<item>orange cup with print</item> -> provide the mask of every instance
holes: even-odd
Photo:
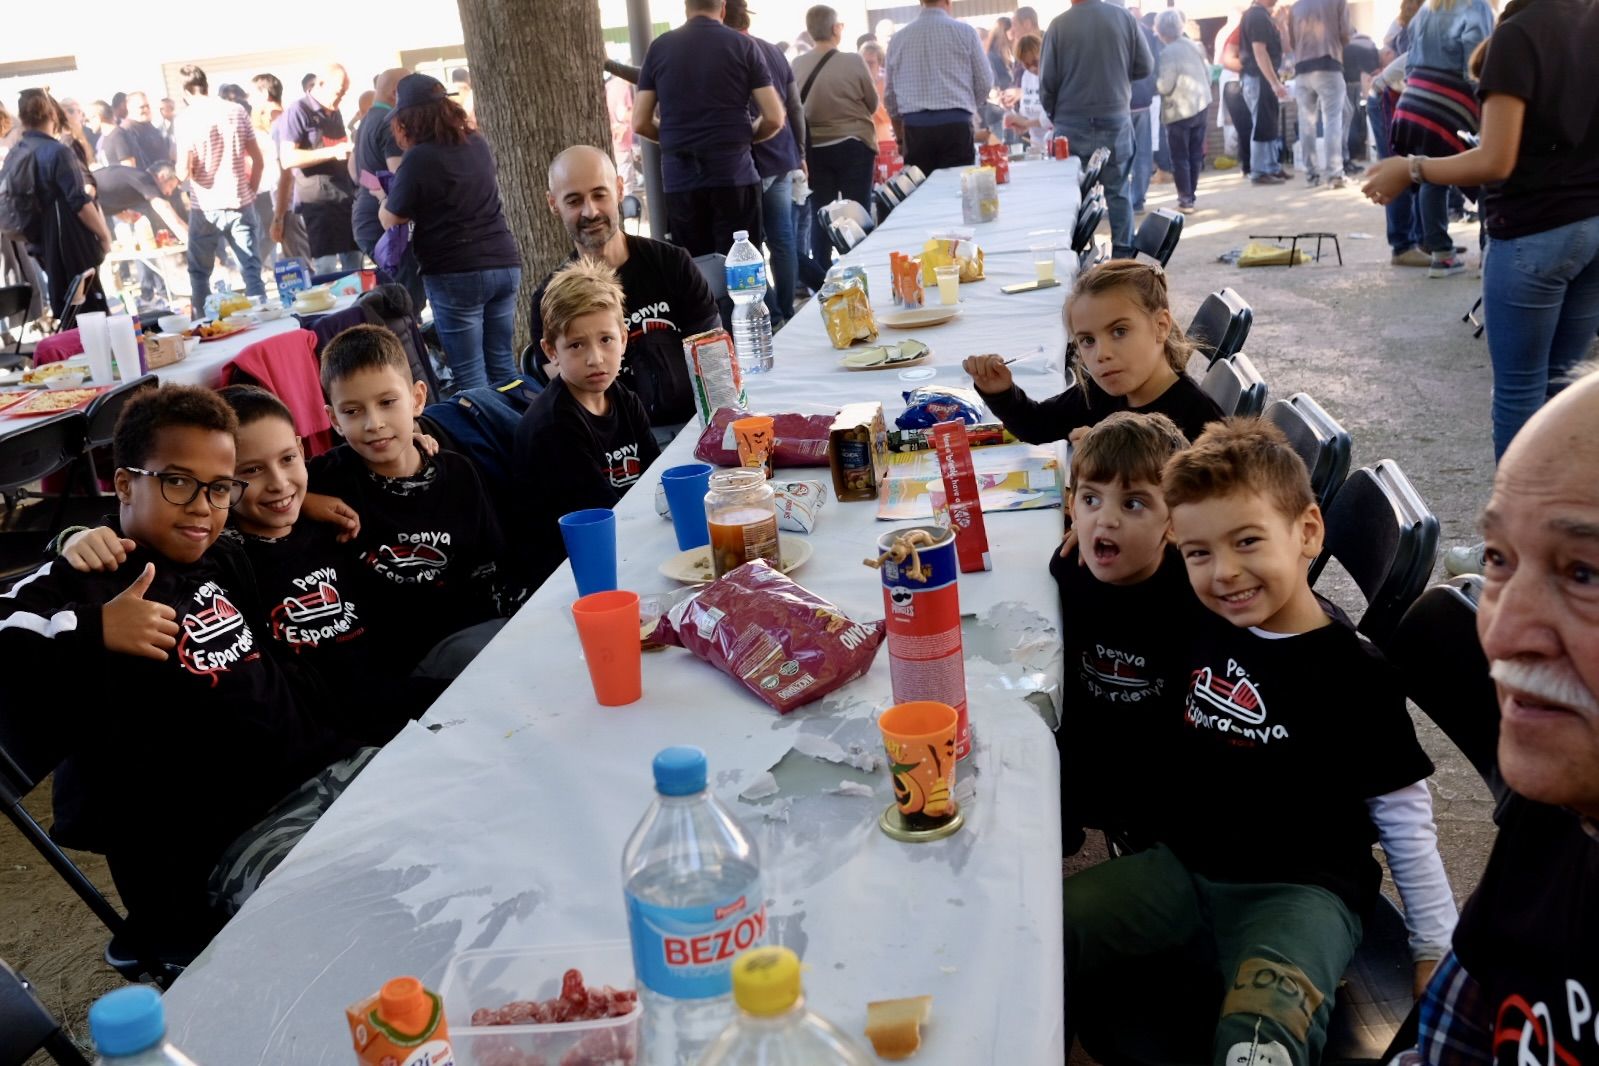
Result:
[[[623,706],[641,699],[641,632],[639,598],[636,593],[622,590],[595,592],[572,603],[571,610],[578,632],[597,701],[603,706]]]
[[[893,778],[895,805],[884,813],[883,826],[886,832],[901,839],[930,839],[954,832],[960,825],[960,812],[953,795],[956,782],[956,735],[959,715],[951,705],[933,701],[917,701],[893,705],[881,714],[878,721]]]
[[[731,428],[734,434],[741,466],[751,468],[764,468],[767,479],[774,477],[773,454],[775,450],[775,422],[772,416],[749,416],[732,421]]]

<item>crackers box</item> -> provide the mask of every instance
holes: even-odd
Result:
[[[992,570],[992,563],[966,426],[958,420],[936,423],[929,431],[938,460],[947,500],[951,527],[956,535],[956,548],[960,571],[964,573]]]
[[[185,358],[187,353],[187,338],[180,334],[146,334],[145,339],[145,352],[147,369],[153,370],[173,364]]]
[[[882,403],[851,403],[840,410],[829,432],[829,458],[836,497],[840,502],[877,499],[879,487],[886,477],[888,462],[887,432]]]

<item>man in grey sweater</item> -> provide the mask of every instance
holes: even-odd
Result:
[[[1111,153],[1100,174],[1106,192],[1115,255],[1131,256],[1133,232],[1128,183],[1134,147],[1130,108],[1131,82],[1148,76],[1153,68],[1153,55],[1133,16],[1123,8],[1101,0],[1077,0],[1051,22],[1044,40],[1039,102],[1053,123],[1055,135],[1069,138],[1071,153],[1084,162],[1101,146]]]

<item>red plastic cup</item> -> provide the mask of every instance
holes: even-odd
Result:
[[[641,626],[638,594],[623,590],[613,590],[594,593],[576,600],[571,607],[597,700],[601,706],[623,706],[641,699]]]

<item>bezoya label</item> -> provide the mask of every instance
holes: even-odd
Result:
[[[628,896],[628,906],[635,965],[639,980],[651,991],[676,999],[704,999],[727,995],[731,989],[731,964],[739,954],[763,942],[768,927],[765,903],[758,897],[759,881],[751,881],[746,892],[719,905],[680,908],[662,907]]]
[[[764,287],[766,283],[766,274],[764,261],[746,263],[730,263],[725,267],[727,288],[731,292]]]

